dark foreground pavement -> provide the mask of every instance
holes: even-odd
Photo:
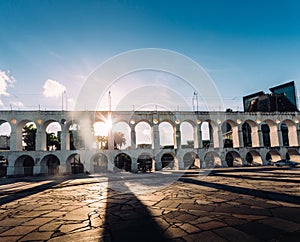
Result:
[[[167,172],[139,174],[122,173],[105,175],[60,177],[51,177],[47,179],[39,177],[19,179],[0,179],[0,241],[137,241],[289,241],[300,241],[300,168],[281,168],[271,167],[249,168],[243,168],[213,170],[209,175],[204,171],[190,171],[185,173]]]

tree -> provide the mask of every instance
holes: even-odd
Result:
[[[122,145],[125,145],[126,143],[126,139],[124,133],[120,132],[114,132],[113,137],[114,135],[114,144],[115,148],[121,149]]]
[[[114,138],[114,148],[117,149],[121,149],[122,145],[125,145],[126,143],[126,139],[124,133],[120,132],[114,132],[113,136]],[[96,141],[98,144],[99,149],[108,149],[108,136],[96,136]]]
[[[60,141],[59,137],[58,137],[53,133],[46,133],[47,137],[47,150],[60,150],[61,141]]]
[[[96,140],[98,144],[99,149],[108,149],[108,137],[106,136],[96,136]]]
[[[35,145],[36,133],[37,129],[35,128],[33,124],[29,124],[31,125],[25,125],[22,132],[23,140],[26,145],[25,149],[29,151],[30,150],[35,150]]]

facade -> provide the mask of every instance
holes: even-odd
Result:
[[[296,90],[294,81],[293,81],[274,87],[270,88],[271,94],[266,94],[262,91],[243,97],[244,111],[249,112],[293,112],[298,111],[297,106]]]
[[[135,172],[139,170],[186,169],[193,167],[203,168],[254,165],[268,165],[269,162],[287,158],[299,162],[300,126],[300,112],[274,112],[270,113],[260,112],[191,112],[180,111],[176,112],[160,111],[118,111],[114,112],[100,111],[78,111],[74,112],[60,111],[0,111],[0,123],[8,122],[11,128],[9,150],[0,150],[0,156],[4,163],[7,176],[17,176],[47,174],[62,174],[83,172],[98,173],[123,170]],[[114,143],[111,129],[108,134],[108,148],[103,150],[93,146],[93,133],[91,128],[95,122],[109,122],[113,125],[124,122],[129,129],[130,145],[127,149],[116,149]],[[46,133],[47,126],[54,122],[59,123],[61,128],[60,135],[61,144],[59,149],[47,150]],[[35,150],[24,150],[22,132],[24,125],[29,122],[34,122],[36,127]],[[172,126],[173,145],[163,147],[160,143],[159,125],[165,122]],[[151,127],[151,144],[137,144],[137,125],[142,122]],[[75,123],[80,127],[82,145],[78,148],[72,149],[70,129]],[[188,145],[182,145],[182,132],[181,128],[183,123],[188,123],[193,131],[193,142],[189,140]],[[203,140],[203,123],[209,124],[209,140]]]

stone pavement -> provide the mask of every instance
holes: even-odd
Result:
[[[188,171],[184,174],[179,172],[163,172],[139,174],[122,173],[103,175],[76,175],[64,177],[51,177],[47,179],[40,177],[8,179],[0,178],[0,241],[128,241],[280,241],[300,241],[300,168],[287,168],[265,167],[251,168],[243,167],[239,168],[216,169],[210,172],[206,171]]]

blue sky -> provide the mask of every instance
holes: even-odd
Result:
[[[300,1],[236,1],[232,0],[188,1],[126,1],[116,0],[112,1],[70,0],[43,1],[19,0],[1,0],[0,5],[0,101],[1,109],[19,108],[24,109],[37,109],[39,104],[42,109],[61,109],[61,93],[66,90],[64,98],[68,100],[68,106],[72,107],[81,88],[88,76],[105,60],[123,52],[143,48],[159,48],[172,50],[187,56],[201,65],[214,80],[226,107],[242,110],[242,96],[261,90],[268,92],[268,88],[294,79],[298,90],[300,85],[300,17],[298,11],[300,7]],[[182,88],[186,92],[181,94],[188,100],[192,99],[193,91],[186,88]],[[173,80],[179,85],[186,85],[178,80]],[[130,78],[125,78],[124,80],[130,84]],[[111,97],[116,98],[113,91]]]

